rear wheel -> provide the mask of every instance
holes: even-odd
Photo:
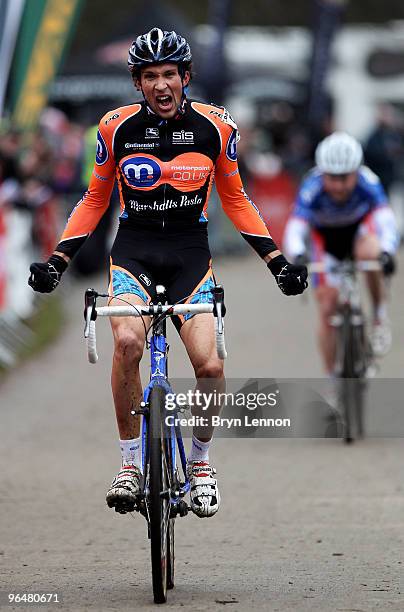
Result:
[[[153,591],[155,603],[162,603],[166,602],[167,582],[167,573],[169,546],[168,542],[170,521],[169,516],[170,507],[169,478],[165,451],[163,418],[165,397],[165,391],[162,387],[156,386],[151,389],[149,400],[149,408],[150,412],[149,421],[149,497],[148,501],[150,525],[151,553]]]

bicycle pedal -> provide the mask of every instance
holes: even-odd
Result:
[[[135,504],[126,504],[120,503],[122,504],[116,504],[115,506],[115,510],[117,513],[124,514],[135,511],[136,507]]]
[[[184,413],[191,410],[191,406],[187,405],[179,407],[177,406],[175,410],[176,413]]]
[[[176,504],[172,504],[170,507],[170,518],[175,518],[178,514],[182,517],[187,515],[189,510],[190,510],[190,506],[183,500],[179,500]]]
[[[136,410],[131,410],[131,414],[135,416],[140,415],[145,415],[149,413],[149,404],[143,401],[140,404],[139,408],[135,409]]]
[[[147,519],[148,518],[148,514],[146,506],[144,502],[140,503],[136,506],[136,511],[138,512]]]
[[[117,513],[124,514],[129,512],[133,512],[136,508],[136,504],[135,502],[131,502],[114,500],[108,500],[107,504],[109,508],[114,508]]]

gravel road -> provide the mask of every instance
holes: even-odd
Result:
[[[211,457],[218,470],[222,495],[221,511],[209,521],[190,516],[176,522],[176,588],[170,593],[166,609],[197,612],[226,610],[305,611],[337,611],[404,610],[403,568],[404,564],[404,446],[401,438],[371,438],[346,448],[340,440],[310,439],[216,439]],[[140,516],[119,516],[105,507],[105,491],[120,462],[109,384],[112,343],[107,320],[98,324],[100,362],[95,366],[87,365],[82,336],[82,284],[65,293],[69,314],[60,339],[43,354],[10,375],[0,388],[1,419],[0,532],[0,607],[18,610],[25,607],[7,605],[7,593],[57,593],[62,603],[40,606],[46,610],[152,610],[149,550],[145,522]],[[306,300],[283,297],[259,261],[253,258],[220,261],[216,269],[226,288],[228,312],[227,329],[229,357],[225,369],[231,377],[317,377],[322,375],[313,332],[317,316],[311,295]],[[391,312],[396,345],[383,362],[379,377],[402,377],[404,360],[404,323],[402,313],[404,279],[402,275],[395,281]],[[170,364],[171,376],[191,375],[184,351],[172,330]],[[246,300],[254,300],[258,313],[245,314]],[[103,278],[93,282],[101,290]]]

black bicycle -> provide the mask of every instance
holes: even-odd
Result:
[[[96,345],[95,321],[98,316],[118,316],[151,317],[151,323],[146,335],[147,344],[150,350],[150,381],[144,392],[144,400],[139,409],[131,413],[135,415],[142,415],[142,473],[141,492],[138,496],[136,510],[146,518],[151,548],[152,582],[155,603],[166,603],[167,589],[174,588],[174,532],[175,518],[186,516],[190,508],[184,498],[189,491],[190,484],[186,474],[186,456],[180,427],[176,417],[184,408],[167,409],[166,394],[174,394],[168,379],[167,357],[169,346],[166,339],[166,317],[181,314],[213,313],[215,317],[217,354],[222,360],[227,356],[225,347],[223,318],[225,310],[224,305],[224,292],[222,286],[216,286],[212,291],[214,304],[200,303],[191,303],[170,305],[166,303],[164,286],[157,285],[157,293],[158,303],[145,306],[135,306],[127,303],[123,306],[96,306],[97,297],[110,297],[98,293],[93,289],[88,289],[85,294],[85,338],[87,338],[88,358],[91,363],[96,363],[98,359]],[[177,463],[177,450],[180,461]]]
[[[368,378],[376,373],[375,360],[368,333],[365,314],[362,308],[358,272],[381,271],[381,265],[375,261],[359,261],[345,260],[329,266],[321,262],[314,262],[309,265],[309,272],[329,272],[339,276],[339,287],[337,313],[331,317],[330,322],[337,331],[335,373],[337,384],[337,392],[338,410],[343,420],[343,438],[346,443],[350,443],[364,436],[364,410]]]

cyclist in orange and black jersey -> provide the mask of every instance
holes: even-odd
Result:
[[[206,231],[208,218],[207,210],[210,191],[214,179],[225,211],[242,234],[262,257],[276,249],[258,210],[244,191],[237,167],[236,142],[238,137],[237,126],[225,109],[184,98],[179,116],[170,120],[163,120],[144,102],[119,108],[106,114],[100,122],[97,141],[97,155],[92,178],[88,190],[73,212],[56,250],[72,257],[85,239],[94,229],[108,206],[115,179],[118,185],[121,205],[120,228],[145,229],[168,235],[172,232]]]
[[[128,62],[137,88],[144,95],[144,101],[114,110],[105,115],[99,125],[96,160],[89,188],[72,213],[56,250],[47,263],[32,263],[29,283],[37,291],[48,292],[56,287],[68,263],[97,224],[108,206],[115,179],[118,185],[121,203],[119,228],[111,253],[110,285],[111,305],[120,305],[119,297],[134,304],[143,304],[153,300],[157,283],[165,285],[169,301],[212,302],[211,288],[215,285],[207,236],[207,203],[214,178],[225,211],[243,236],[267,264],[282,291],[289,295],[301,293],[307,285],[307,269],[303,266],[289,264],[273,241],[257,209],[245,193],[238,172],[236,146],[238,136],[237,127],[226,109],[187,99],[185,89],[191,78],[191,52],[186,40],[175,33],[154,29],[136,39],[130,49]],[[107,504],[122,513],[133,509],[138,491],[141,465],[139,419],[131,416],[131,408],[141,402],[142,392],[139,369],[145,338],[143,325],[137,318],[110,318],[114,337],[112,386],[121,446],[122,466],[107,494]],[[217,357],[212,315],[201,314],[195,317],[184,317],[176,323],[194,369],[198,387],[205,391],[224,390],[223,362]],[[186,470],[191,484],[191,508],[198,517],[209,517],[216,513],[221,501],[213,469],[209,463],[209,450],[213,429],[203,431],[195,430]]]

